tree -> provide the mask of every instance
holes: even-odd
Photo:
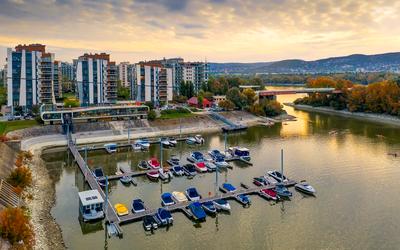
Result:
[[[252,113],[256,115],[265,115],[263,108],[259,103],[257,103],[253,104],[251,107],[250,105],[249,111]]]
[[[225,110],[233,110],[235,107],[234,103],[233,103],[229,100],[223,100],[219,102],[218,105],[221,108]]]
[[[7,180],[12,186],[22,188],[20,189],[24,189],[26,187],[31,185],[32,181],[32,176],[31,172],[29,168],[24,166],[18,166],[20,167],[16,167],[10,174],[10,175]]]
[[[130,98],[130,91],[129,87],[125,87],[120,84],[118,84],[117,91],[117,93],[118,99],[123,100],[129,100]]]
[[[348,96],[348,107],[349,111],[354,112],[363,112],[365,109],[366,94],[366,90],[365,86],[363,86],[357,85],[359,86],[354,86]]]
[[[252,106],[257,100],[257,95],[255,91],[254,90],[250,88],[247,88],[243,90],[242,93],[245,99],[246,105],[248,106]]]
[[[148,120],[152,121],[156,119],[157,116],[155,111],[154,110],[150,110],[148,113]]]
[[[281,114],[283,111],[283,107],[278,101],[274,100],[265,100],[263,101],[262,101],[261,105],[263,109],[266,116],[275,116]]]
[[[144,103],[144,105],[149,107],[150,110],[153,110],[154,108],[154,106],[153,102],[149,101],[148,101]]]
[[[6,208],[0,212],[0,230],[1,236],[9,241],[13,245],[18,249],[32,249],[34,244],[34,235],[33,228],[29,221],[28,217],[21,208]],[[21,241],[23,244],[21,247]]]
[[[234,87],[234,88],[229,89],[226,95],[227,100],[229,100],[237,107],[241,109],[245,106],[245,99],[244,95],[240,92],[238,88]]]

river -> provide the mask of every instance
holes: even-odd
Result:
[[[201,223],[194,223],[181,213],[174,213],[174,226],[156,230],[153,234],[144,232],[141,221],[122,226],[125,235],[122,239],[105,237],[102,223],[80,223],[77,192],[88,189],[78,168],[74,165],[66,152],[50,152],[42,154],[56,187],[56,203],[51,213],[61,227],[65,244],[72,249],[264,249],[400,249],[400,199],[396,196],[400,191],[400,157],[389,156],[388,152],[400,152],[400,128],[330,115],[296,111],[289,107],[284,107],[288,113],[297,117],[297,121],[266,127],[251,127],[247,132],[228,135],[227,142],[229,146],[241,145],[250,149],[254,167],[235,163],[232,170],[224,171],[219,174],[219,181],[228,181],[237,186],[242,182],[250,184],[253,177],[263,175],[269,169],[280,169],[280,150],[284,149],[284,172],[289,178],[308,181],[318,190],[315,197],[306,196],[291,189],[294,195],[290,201],[274,203],[253,195],[251,206],[245,208],[235,201],[230,201],[232,209],[230,214],[222,213]],[[192,181],[184,177],[174,178],[170,183],[150,182],[146,177],[138,178],[138,186],[125,186],[118,181],[111,182],[110,199],[112,203],[123,203],[129,206],[133,198],[142,198],[148,207],[160,207],[160,196],[161,192],[183,191],[194,185],[204,197],[215,192],[215,173],[198,174]],[[150,151],[145,153],[121,152],[114,155],[92,152],[88,154],[88,162],[91,167],[102,166],[107,174],[114,174],[119,165],[130,164],[134,170],[139,160],[147,159],[154,155],[159,157],[159,148],[152,145]],[[224,149],[224,136],[220,133],[204,135],[207,143],[195,149],[205,152],[212,148]],[[164,159],[174,153],[184,159],[194,148],[181,143],[177,148],[164,150]],[[292,101],[299,96],[289,95],[277,98],[282,102]]]

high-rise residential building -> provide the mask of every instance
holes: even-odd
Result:
[[[141,102],[153,102],[155,106],[159,106],[162,104],[172,100],[173,94],[172,86],[173,82],[172,73],[172,69],[165,67],[159,62],[141,62],[136,64],[135,77],[136,78],[134,91],[132,92],[135,94],[134,99]]]
[[[118,79],[124,87],[129,87],[130,85],[130,81],[129,77],[130,73],[130,66],[129,62],[121,62],[118,66]]]
[[[78,97],[82,106],[87,106],[97,104],[114,103],[117,98],[117,68],[114,62],[110,62],[110,55],[105,53],[99,54],[85,54],[76,61],[76,73],[75,73]]]
[[[56,100],[62,98],[62,81],[61,66],[61,62],[57,61],[54,61],[53,80],[53,84],[54,96]]]
[[[66,78],[67,80],[72,81],[74,80],[74,69],[73,64],[66,62],[60,62],[60,66],[61,76]]]
[[[45,49],[45,45],[37,44],[32,44],[28,45],[20,45],[16,46],[14,51],[11,47],[7,49],[7,89],[8,97],[7,106],[14,107],[20,106],[24,110],[30,110],[34,105],[38,105],[46,103],[50,103],[54,104],[55,100],[53,87],[54,83],[54,53],[46,53]]]

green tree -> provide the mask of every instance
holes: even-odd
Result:
[[[148,120],[152,121],[156,119],[156,115],[157,116],[155,111],[154,110],[150,110],[148,113]]]
[[[153,110],[154,108],[154,106],[153,102],[149,101],[148,101],[144,103],[144,105],[149,107],[150,110]]]
[[[256,92],[252,89],[251,88],[247,88],[243,90],[242,93],[247,106],[252,106],[257,100],[257,96]]]
[[[230,89],[229,89],[226,95],[227,100],[229,100],[237,107],[241,109],[245,106],[245,97],[240,91],[237,87],[235,87]]]

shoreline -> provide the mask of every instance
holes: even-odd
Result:
[[[357,112],[352,112],[345,110],[334,110],[333,108],[327,107],[316,107],[300,104],[302,105],[298,105],[291,103],[284,103],[284,105],[291,107],[298,110],[314,112],[327,114],[343,116],[344,117],[349,117],[361,120],[390,125],[396,126],[400,127],[400,118],[393,116],[382,114],[369,113]]]
[[[51,211],[54,206],[56,201],[55,191],[55,183],[50,177],[49,173],[41,157],[41,150],[35,150],[32,161],[29,166],[32,173],[32,186],[26,190],[28,194],[32,196],[32,199],[27,200],[26,204],[31,214],[31,222],[33,226],[35,234],[35,242],[34,249],[66,249],[62,234],[61,228],[52,215]]]

